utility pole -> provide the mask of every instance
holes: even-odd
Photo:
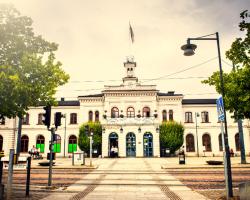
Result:
[[[93,138],[93,132],[91,129],[90,134],[90,167],[92,167],[92,142],[93,144],[92,140],[93,142],[92,136]]]
[[[52,184],[52,171],[53,161],[52,152],[53,154],[54,140],[55,128],[51,128],[50,130],[51,132],[51,136],[50,147],[49,162],[49,171],[48,182],[48,186],[51,186]]]

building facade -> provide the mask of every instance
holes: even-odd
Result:
[[[115,146],[118,150],[118,157],[159,157],[164,149],[160,150],[159,131],[159,126],[164,121],[174,121],[182,123],[185,127],[184,138],[185,153],[189,156],[222,156],[223,147],[220,124],[217,116],[216,99],[185,99],[182,94],[176,94],[172,91],[165,93],[159,92],[155,85],[149,85],[141,84],[135,75],[136,63],[132,60],[128,60],[124,63],[125,75],[120,85],[105,86],[101,94],[91,95],[79,96],[77,101],[66,101],[62,99],[58,102],[58,106],[52,108],[52,117],[56,111],[63,113],[64,117],[62,121],[62,125],[57,131],[57,140],[54,149],[58,156],[67,156],[71,155],[73,151],[80,151],[77,143],[79,132],[79,128],[82,123],[89,121],[99,121],[102,125],[102,157],[109,157],[111,154],[111,148]],[[50,133],[42,123],[42,119],[43,107],[34,107],[29,109],[28,113],[23,120],[21,144],[21,152],[26,153],[31,149],[33,145],[40,149],[40,152],[46,154],[49,150]],[[8,154],[9,149],[16,147],[17,133],[17,119],[6,119],[1,121],[0,126],[0,150],[4,150]],[[240,150],[238,129],[237,125],[228,112],[228,133],[230,149],[233,149],[235,153],[239,155]],[[250,155],[250,130],[249,121],[245,120],[243,124],[243,128],[246,154]]]

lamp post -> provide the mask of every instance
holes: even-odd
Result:
[[[64,159],[66,156],[66,148],[65,150],[66,146],[66,113],[61,117],[65,118],[65,122],[64,131]]]
[[[197,155],[199,158],[199,152],[198,139],[198,131],[197,118],[198,117],[200,116],[199,113],[195,112],[195,119],[196,133],[196,139],[197,151]]]
[[[225,101],[224,96],[225,98],[224,88],[223,73],[222,68],[221,57],[220,48],[219,37],[219,33],[217,32],[215,33],[195,38],[188,38],[187,40],[187,44],[183,45],[180,49],[184,50],[184,55],[187,56],[191,56],[195,54],[194,50],[198,47],[194,44],[191,44],[190,41],[193,40],[215,40],[217,43],[218,58],[219,62],[220,80],[221,91],[223,100]],[[231,164],[229,147],[228,142],[227,120],[224,104],[223,103],[224,122],[225,128],[224,138],[225,152],[225,158],[224,165],[225,175],[227,194],[227,198],[233,197],[232,182]]]

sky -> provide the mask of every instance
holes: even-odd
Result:
[[[250,0],[244,0],[168,0],[65,0],[0,0],[0,3],[12,3],[22,14],[32,18],[34,31],[38,35],[42,35],[46,40],[60,44],[55,57],[63,63],[62,67],[70,76],[69,82],[57,90],[56,98],[63,97],[67,100],[78,99],[76,96],[101,93],[105,85],[120,85],[125,74],[123,64],[128,56],[133,56],[137,64],[136,75],[143,84],[156,84],[160,92],[174,91],[179,94],[183,94],[185,98],[215,98],[219,96],[212,86],[205,85],[200,82],[219,69],[218,62],[217,46],[215,41],[193,41],[197,45],[196,54],[190,57],[183,56],[183,52],[180,48],[186,41],[187,37],[197,37],[218,32],[220,36],[220,45],[222,57],[222,66],[224,71],[231,71],[231,62],[225,58],[225,51],[229,49],[236,37],[243,36],[238,27],[240,20],[240,12],[250,8]],[[134,43],[132,44],[129,34],[129,21],[134,33]]]

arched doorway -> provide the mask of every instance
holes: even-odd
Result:
[[[126,156],[129,157],[135,157],[136,155],[136,137],[134,133],[128,133],[126,136]]]
[[[195,152],[195,147],[194,138],[193,134],[187,134],[186,139],[186,152]]]
[[[143,143],[144,153],[144,157],[152,157],[153,155],[153,135],[150,133],[145,133],[143,137]]]
[[[113,132],[114,133],[110,133],[109,138],[109,146],[108,149],[109,147],[108,152],[109,158],[111,155],[111,148],[114,147],[118,149],[118,137],[117,133]],[[117,157],[119,155],[119,151],[117,152],[118,154]]]
[[[72,153],[77,151],[77,137],[75,135],[71,135],[69,138],[68,143],[68,153]]]
[[[43,135],[39,135],[37,138],[36,143],[36,148],[40,150],[39,151],[40,153],[44,153],[45,143],[45,139]]]
[[[56,136],[56,141],[54,141],[53,152],[56,153],[60,153],[61,151],[61,138],[57,133]]]
[[[23,135],[21,138],[21,152],[28,152],[29,140],[28,136],[27,135]]]

